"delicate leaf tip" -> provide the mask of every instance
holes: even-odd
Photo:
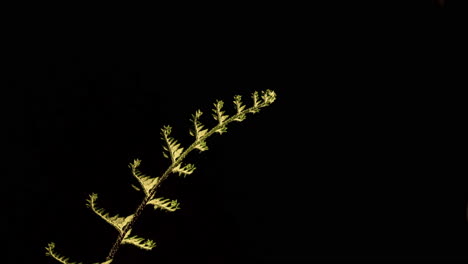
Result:
[[[118,215],[112,216],[105,212],[105,210],[96,206],[96,201],[98,197],[98,195],[94,193],[89,196],[89,198],[87,201],[87,206],[96,214],[105,221],[116,228],[119,233],[122,234],[124,229],[126,225],[130,223],[133,218],[133,214],[130,215],[126,217],[122,217]]]
[[[258,92],[256,91],[252,93],[251,97],[253,101],[253,105],[250,109],[250,113],[255,113],[259,112],[259,100],[260,100],[258,96]]]
[[[135,158],[134,162],[129,164],[130,169],[131,167],[132,174],[138,181],[143,189],[144,192],[146,196],[149,196],[149,191],[153,188],[157,183],[158,185],[159,177],[154,178],[144,174],[137,168],[141,165],[141,160]],[[141,189],[136,186],[132,185],[133,188],[138,191]]]
[[[74,262],[70,262],[69,258],[63,256],[56,253],[54,249],[55,247],[55,243],[51,242],[50,242],[45,249],[46,249],[46,251],[45,255],[53,258],[59,262],[63,264],[81,264],[83,263]]]
[[[156,210],[158,209],[165,210],[171,212],[173,212],[179,209],[180,209],[178,201],[176,200],[165,199],[161,197],[157,198],[156,198],[149,201],[148,204],[154,205],[154,209]]]
[[[188,164],[184,166],[183,166],[180,164],[174,168],[172,172],[179,173],[179,176],[184,176],[184,177],[193,173],[196,168],[193,164]]]
[[[170,137],[170,132],[171,134],[172,128],[169,126],[164,126],[161,130],[161,135],[166,144],[163,147],[164,151],[163,154],[165,158],[171,159],[172,163],[175,163],[180,156],[183,152],[184,148],[179,145],[181,144],[177,142],[174,138]]]
[[[240,122],[244,120],[245,120],[246,117],[245,114],[241,114],[241,112],[245,109],[245,105],[243,105],[241,100],[242,98],[242,96],[240,95],[235,95],[234,98],[234,102],[233,100],[235,107],[238,116],[233,120]]]
[[[162,127],[164,128],[162,129],[166,132],[164,133],[167,133],[167,135],[171,134],[172,130],[172,127],[170,125],[166,125]]]
[[[130,232],[126,234],[126,235],[122,241],[123,244],[130,244],[136,246],[141,249],[147,250],[151,250],[156,247],[156,243],[152,240],[136,236],[130,236]]]
[[[191,120],[193,123],[193,130],[192,128],[189,132],[191,136],[194,136],[196,141],[197,141],[202,137],[208,132],[208,129],[204,129],[204,126],[199,120],[203,112],[199,110],[198,109],[194,115],[193,114]]]
[[[190,135],[195,137],[195,148],[199,150],[201,152],[208,150],[208,148],[205,141],[201,140],[200,139],[205,136],[209,129],[205,129],[204,126],[199,120],[203,113],[201,110],[197,110],[195,114],[193,115],[191,120],[193,123],[193,128],[189,131]]]
[[[250,110],[251,113],[256,113],[260,111],[260,108],[267,106],[274,102],[276,99],[276,93],[273,91],[268,89],[265,91],[261,91],[261,95],[259,98],[259,93],[256,91],[252,93],[253,106]]]
[[[254,91],[252,94],[252,97],[251,95],[253,102],[253,107],[258,107],[259,103],[258,91]]]
[[[213,116],[216,121],[218,121],[219,125],[222,125],[226,119],[230,118],[229,117],[228,115],[224,115],[225,112],[222,109],[224,105],[224,102],[221,100],[217,100],[214,104],[215,108],[213,110],[214,113]]]
[[[216,121],[218,121],[218,125],[219,127],[215,132],[222,134],[226,132],[227,132],[227,127],[223,125],[224,123],[229,117],[228,115],[224,115],[225,112],[222,109],[224,102],[220,100],[217,100],[214,104],[215,108],[213,110],[213,116]]]
[[[262,91],[262,96],[261,96],[263,101],[265,105],[268,105],[272,103],[276,100],[276,93],[274,91],[267,89],[266,91]]]

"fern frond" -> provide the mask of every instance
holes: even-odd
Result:
[[[163,154],[164,156],[172,161],[172,163],[175,163],[184,150],[180,145],[174,138],[170,137],[170,134],[172,130],[172,126],[164,126],[161,130],[161,135],[166,144],[163,148],[164,150]]]
[[[132,236],[128,235],[131,233],[127,233],[127,234],[123,240],[122,239],[122,244],[130,244],[135,246],[141,249],[148,250],[152,250],[155,246],[156,248],[156,243],[152,240],[136,236]]]
[[[193,173],[196,168],[193,164],[188,164],[184,166],[181,165],[183,164],[178,164],[173,170],[173,172],[178,173],[179,173],[179,176],[184,176],[184,177]]]
[[[92,193],[87,201],[87,205],[91,210],[108,223],[110,224],[117,229],[120,234],[124,233],[123,232],[124,227],[129,223],[130,223],[133,218],[133,214],[130,215],[126,217],[124,217],[117,215],[113,216],[109,216],[109,214],[104,211],[104,209],[96,207],[96,202],[98,195],[94,193],[93,194]]]
[[[55,243],[51,242],[50,242],[46,248],[46,256],[49,256],[53,258],[59,262],[63,264],[83,264],[81,263],[75,262],[71,262],[69,259],[69,258],[63,256],[54,251],[55,245]]]
[[[179,209],[180,209],[178,201],[176,200],[165,199],[161,197],[157,198],[156,198],[149,201],[148,204],[154,205],[154,208],[155,210],[160,209],[168,211],[173,212]]]
[[[225,102],[218,100],[214,103],[213,116],[218,123],[216,126],[207,130],[199,120],[203,113],[198,109],[192,117],[193,127],[189,132],[191,136],[195,136],[195,141],[186,150],[175,139],[171,137],[172,126],[164,126],[161,130],[161,137],[164,141],[163,150],[163,156],[171,160],[171,164],[160,177],[153,178],[142,173],[138,168],[142,160],[136,159],[129,165],[133,175],[138,181],[146,196],[133,214],[125,217],[117,215],[111,216],[102,209],[96,206],[97,194],[91,194],[87,200],[87,206],[102,219],[118,230],[119,235],[106,258],[104,262],[94,264],[110,264],[112,261],[121,244],[131,244],[145,250],[152,250],[157,244],[152,240],[130,235],[133,225],[144,209],[148,205],[154,206],[155,210],[159,209],[171,212],[180,209],[178,201],[162,198],[153,198],[160,183],[167,179],[174,172],[182,176],[188,175],[193,173],[196,167],[192,164],[183,164],[184,159],[192,150],[196,149],[203,151],[208,149],[205,141],[212,135],[216,133],[222,134],[227,131],[227,126],[230,122],[237,121],[243,121],[249,113],[258,113],[263,107],[268,106],[276,100],[276,95],[274,91],[267,90],[260,93],[256,91],[251,95],[253,102],[252,106],[246,107],[242,102],[242,97],[239,95],[234,96],[234,105],[237,113],[231,116],[225,114],[223,107]],[[51,257],[63,264],[82,264],[80,263],[72,262],[67,258],[58,254],[54,250],[55,244],[50,242],[46,248],[46,255]],[[137,190],[141,188],[133,186]]]
[[[141,165],[141,160],[137,159],[135,159],[133,163],[130,163],[129,167],[131,168],[133,176],[137,179],[143,189],[144,192],[146,196],[149,196],[149,193],[152,188],[158,183],[159,177],[154,178],[144,174],[137,168]],[[134,186],[133,187],[138,190],[138,188]]]

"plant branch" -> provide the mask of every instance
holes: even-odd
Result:
[[[225,131],[227,125],[234,121],[242,121],[247,113],[257,113],[262,108],[272,103],[275,99],[275,93],[271,91],[267,90],[262,97],[263,100],[259,100],[258,94],[254,93],[253,97],[254,103],[252,107],[239,111],[234,115],[222,121],[202,136],[198,137],[176,160],[171,156],[172,163],[160,177],[158,181],[152,189],[151,189],[137,208],[130,222],[124,227],[110,250],[106,259],[107,261],[112,260],[119,249],[123,240],[136,222],[144,209],[148,204],[148,203],[154,196],[161,183],[168,178],[168,177],[173,171],[184,159],[192,150],[196,149],[198,145],[216,132],[223,133],[219,131]]]

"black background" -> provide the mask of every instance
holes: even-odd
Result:
[[[115,237],[115,232],[86,208],[85,201],[90,193],[98,192],[100,205],[113,213],[130,214],[142,196],[129,186],[135,183],[127,166],[135,157],[143,160],[143,171],[154,176],[160,175],[168,165],[162,154],[159,132],[163,125],[173,125],[174,135],[185,147],[191,143],[189,118],[198,108],[205,112],[203,122],[210,127],[214,125],[210,112],[215,99],[223,99],[228,113],[233,113],[232,96],[239,93],[249,105],[251,92],[273,89],[278,95],[277,102],[241,123],[232,124],[225,135],[216,135],[208,140],[209,152],[191,154],[188,159],[197,165],[196,173],[184,179],[173,175],[162,187],[161,196],[180,200],[182,209],[174,213],[146,210],[135,228],[137,233],[157,241],[158,247],[149,253],[123,245],[114,263],[248,263],[278,261],[427,260],[467,260],[468,236],[466,216],[466,172],[460,169],[465,148],[462,139],[466,59],[461,18],[466,9],[462,1],[445,1],[445,8],[438,7],[435,1],[323,1],[306,6],[263,4],[156,8],[153,16],[140,16],[137,23],[125,13],[85,26],[91,16],[77,16],[76,23],[61,27],[62,19],[39,23],[32,20],[14,31],[6,51],[7,75],[3,102],[7,133],[7,219],[9,263],[55,263],[44,256],[44,247],[51,241],[57,242],[57,251],[75,260],[90,263],[103,260]]]

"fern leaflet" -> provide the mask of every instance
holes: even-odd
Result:
[[[123,235],[123,230],[126,225],[131,222],[132,218],[133,218],[133,214],[130,215],[126,217],[122,217],[118,215],[113,216],[109,216],[109,214],[104,211],[105,210],[97,207],[96,206],[96,202],[98,195],[94,193],[89,196],[89,197],[87,205],[91,210],[108,223],[115,227],[121,235],[122,233]]]
[[[156,248],[156,244],[153,240],[147,239],[145,239],[141,237],[135,236],[130,236],[130,232],[129,232],[122,241],[123,244],[130,244],[145,250],[152,250],[155,246]]]
[[[233,120],[240,122],[244,120],[245,120],[246,117],[244,113],[243,115],[242,113],[245,108],[245,105],[243,105],[241,99],[243,98],[239,95],[235,95],[237,96],[234,96],[234,101],[235,108],[237,112],[237,117]]]
[[[166,144],[163,148],[164,150],[163,154],[164,156],[172,161],[172,163],[175,163],[184,150],[180,145],[174,138],[170,137],[170,134],[172,130],[172,126],[164,126],[161,130],[161,134],[162,138]]]
[[[63,264],[81,264],[83,263],[74,262],[70,262],[69,258],[63,256],[54,251],[55,245],[55,243],[51,242],[50,242],[46,248],[46,256],[49,256],[53,258],[59,262]]]
[[[182,163],[180,163],[173,169],[173,173],[174,172],[179,174],[179,176],[184,176],[184,177],[193,173],[196,168],[193,164],[189,164],[182,166]]]
[[[148,204],[154,205],[154,209],[156,210],[159,209],[171,212],[173,212],[179,209],[180,209],[178,201],[176,200],[165,199],[161,197],[157,198],[156,198],[149,201]]]
[[[133,163],[130,163],[129,167],[130,167],[132,171],[132,175],[137,179],[143,189],[144,192],[146,196],[149,196],[149,191],[157,184],[158,184],[159,177],[155,177],[155,178],[148,176],[142,173],[138,168],[141,164],[141,160],[137,159],[135,159]],[[138,188],[134,187],[134,188],[138,190]]]
[[[193,122],[193,127],[189,132],[190,135],[195,137],[195,148],[196,148],[201,152],[208,150],[208,148],[205,141],[201,141],[200,138],[204,137],[208,131],[208,129],[204,129],[204,126],[199,120],[203,112],[199,110],[198,109],[194,115],[192,115],[192,120],[189,120]]]

